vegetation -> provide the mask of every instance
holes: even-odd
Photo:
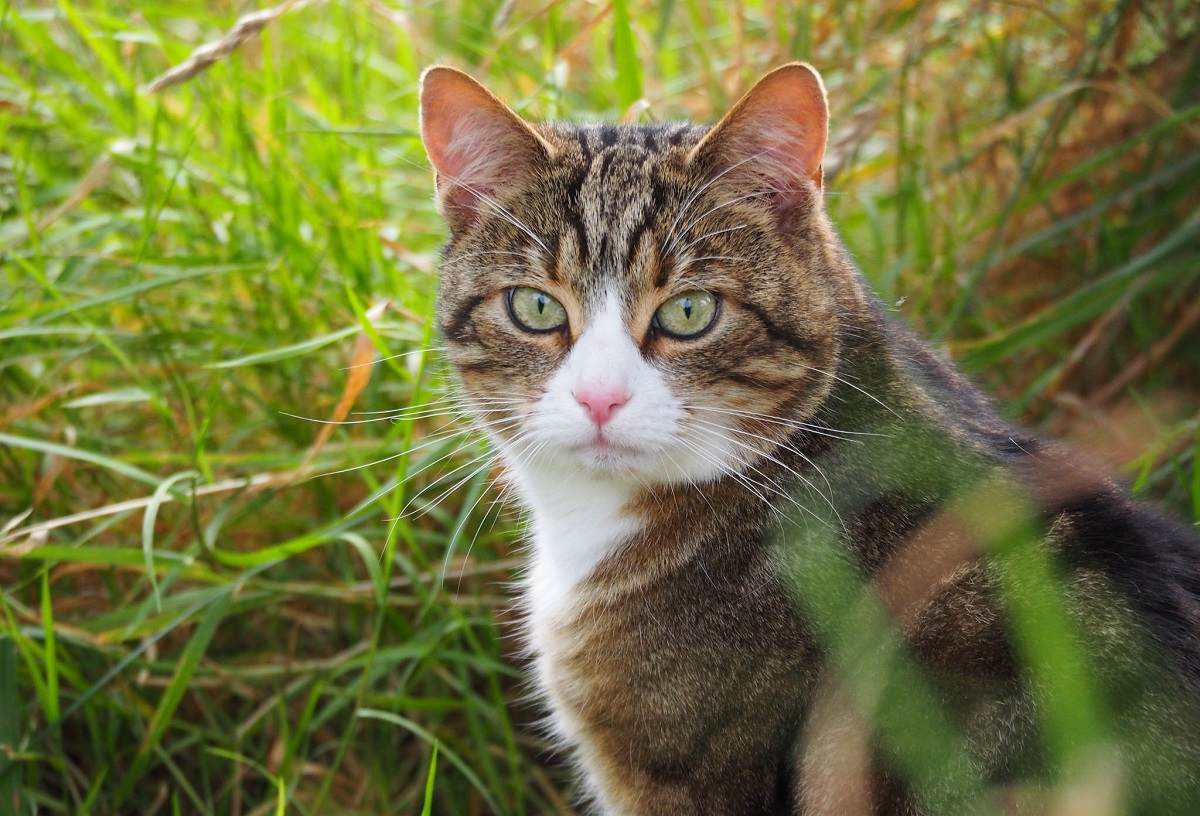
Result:
[[[843,0],[709,4],[693,0],[586,2],[290,2],[236,30],[245,3],[162,0],[0,2],[0,737],[0,800],[25,813],[568,813],[572,783],[533,726],[510,599],[520,551],[515,514],[502,512],[489,459],[455,420],[429,314],[443,226],[433,210],[431,176],[415,131],[417,76],[424,65],[443,61],[468,69],[531,118],[712,119],[769,67],[800,57],[822,68],[832,99],[829,208],[859,263],[887,304],[937,339],[1022,420],[1075,439],[1177,515],[1200,520],[1200,197],[1200,7],[1187,0]],[[241,42],[193,76],[151,93],[147,83],[232,30]]]

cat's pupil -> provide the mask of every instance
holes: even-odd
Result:
[[[682,302],[682,306],[684,313],[686,319],[690,320],[692,311],[692,303],[689,298],[685,298]]]
[[[539,314],[543,314],[547,303],[547,299],[545,295],[539,294],[537,297],[537,309]]]

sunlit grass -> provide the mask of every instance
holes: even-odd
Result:
[[[571,784],[531,723],[507,593],[518,560],[513,518],[494,509],[487,465],[444,401],[444,373],[430,321],[437,254],[445,230],[432,208],[432,182],[414,127],[420,67],[442,61],[470,70],[530,118],[713,119],[770,66],[803,57],[824,71],[833,109],[829,207],[850,248],[885,303],[940,340],[1021,417],[1072,434],[1099,426],[1110,445],[1096,452],[1180,515],[1199,516],[1200,277],[1200,96],[1196,12],[1189,3],[1009,2],[647,3],[300,4],[204,72],[153,95],[142,87],[254,9],[227,3],[0,3],[0,624],[0,789],[20,797],[23,812],[382,813],[562,812]],[[364,350],[379,358],[367,383],[355,376]],[[351,408],[350,421],[319,440],[322,424]]]

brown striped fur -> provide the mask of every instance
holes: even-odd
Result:
[[[988,786],[981,795],[1007,813],[1063,812],[1051,781],[1072,776],[1047,755],[1036,700],[1014,645],[989,548],[1009,525],[1027,522],[1060,571],[1069,624],[1082,633],[1104,702],[1107,755],[1123,813],[1200,813],[1200,547],[1192,533],[1131,502],[1119,489],[1057,449],[1003,423],[982,396],[927,344],[880,312],[823,211],[820,160],[825,138],[825,94],[813,69],[795,63],[769,74],[716,126],[528,125],[466,75],[444,67],[426,72],[422,92],[422,133],[438,176],[438,201],[451,226],[441,277],[439,322],[465,392],[509,467],[519,471],[542,451],[522,444],[551,382],[611,297],[641,360],[683,405],[683,426],[721,420],[732,451],[724,468],[702,478],[672,478],[668,464],[596,474],[597,485],[628,479],[630,492],[616,519],[630,526],[550,616],[531,612],[531,640],[556,729],[572,745],[594,807],[608,814],[918,814],[959,795],[915,774],[888,748],[887,717],[874,717],[830,653],[828,634],[839,631],[805,595],[825,579],[820,554],[829,540],[863,578],[862,597],[877,599],[960,733],[972,772]],[[682,340],[656,329],[654,313],[668,298],[691,289],[719,294],[719,315],[706,333]],[[506,300],[513,287],[535,287],[561,302],[569,318],[563,330],[531,334],[513,323]]]

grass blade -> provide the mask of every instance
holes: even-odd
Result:
[[[433,745],[429,768],[425,790],[425,797],[422,812],[422,816],[432,816],[433,797],[436,775],[437,762],[439,743],[435,741]]]
[[[115,796],[115,807],[123,802],[143,775],[153,752],[158,748],[163,737],[172,724],[175,711],[187,690],[188,685],[219,626],[231,601],[233,592],[232,588],[223,588],[215,591],[211,599],[204,605],[200,622],[179,659],[172,679],[163,694],[150,720],[138,751],[130,768]]]
[[[439,741],[430,733],[412,720],[395,713],[373,709],[363,709],[358,712],[360,718],[381,720],[400,727],[412,733],[432,746],[439,745]],[[503,812],[490,790],[480,779],[471,767],[458,754],[447,747],[442,746],[441,750],[449,761],[467,778],[477,792],[495,813]]]
[[[21,793],[21,779],[20,766],[10,758],[17,752],[19,745],[22,708],[18,690],[16,646],[8,635],[0,634],[0,812],[18,813],[18,803]]]
[[[186,471],[168,478],[159,484],[145,510],[142,527],[142,546],[147,577],[150,582],[156,609],[161,613],[162,605],[157,582],[157,572],[154,561],[154,542],[155,522],[159,508],[175,484],[186,479],[199,479],[199,474],[194,471]]]
[[[60,718],[58,667],[53,610],[49,581],[49,567],[42,570],[41,582],[42,598],[41,608],[43,635],[43,656],[45,667],[45,695],[43,699],[43,706],[47,720],[51,723],[57,723]]]
[[[613,23],[612,46],[612,54],[617,73],[616,89],[618,101],[623,111],[642,98],[643,92],[641,67],[630,15],[627,0],[614,0],[612,7]]]
[[[35,439],[24,438],[0,432],[0,445],[4,445],[47,453],[94,464],[140,482],[157,487],[160,483],[159,478],[144,470],[104,455],[61,444]]]

